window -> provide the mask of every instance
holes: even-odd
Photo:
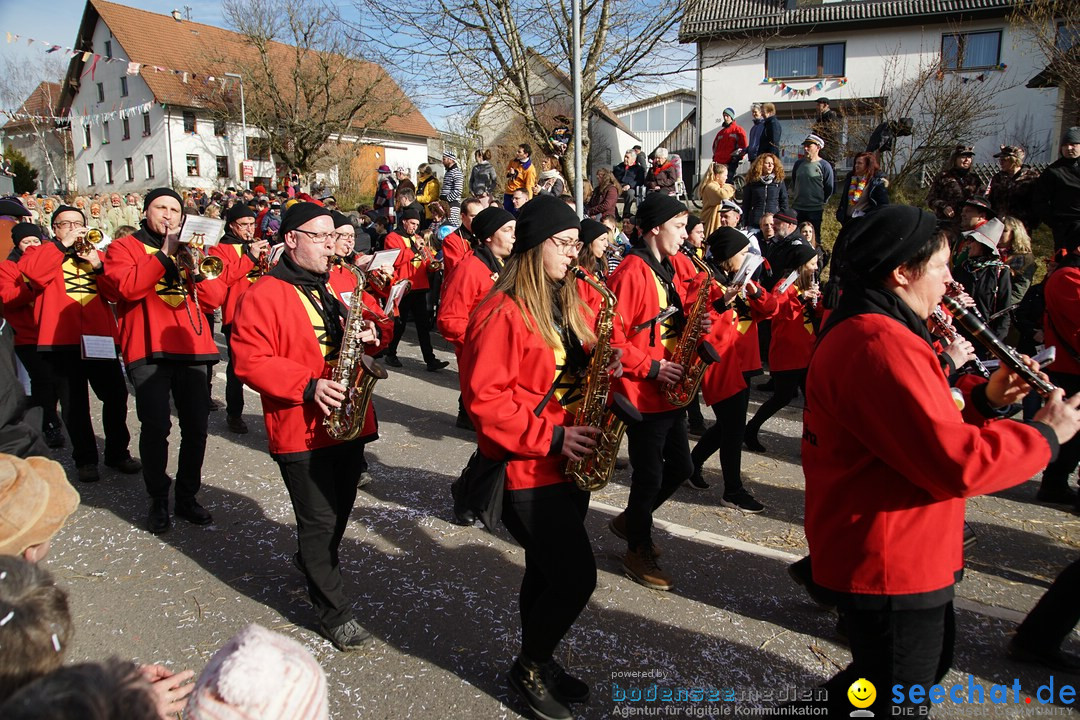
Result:
[[[103,83],[97,83],[96,86],[97,87],[98,101],[100,103],[104,102],[105,100],[104,88]]]
[[[151,153],[145,156],[145,165],[146,175],[147,179],[152,179],[155,177],[154,168],[154,157]]]
[[[829,44],[770,49],[766,49],[766,74],[768,78],[789,79],[844,76],[845,72],[845,43],[833,43]]]
[[[226,135],[226,124],[224,119],[214,118],[214,135],[220,137]]]
[[[92,187],[95,183],[94,163],[88,163],[87,166],[88,180],[88,184]]]
[[[942,64],[944,69],[953,70],[970,70],[990,68],[999,65],[1001,35],[1001,31],[990,31],[988,32],[949,34],[942,36]]]
[[[200,175],[199,170],[199,159],[198,155],[186,155],[186,164],[187,176],[192,177],[196,177]]]
[[[147,137],[151,135],[151,126],[149,110],[142,113],[143,121],[143,136]]]
[[[84,148],[90,148],[92,144],[91,141],[91,132],[89,124],[83,125],[84,137]]]
[[[122,118],[122,140],[130,140],[130,124],[128,118]]]
[[[130,182],[134,180],[133,159],[129,157],[124,159],[125,167],[125,177],[126,181]]]
[[[270,161],[270,142],[268,138],[257,137],[253,137],[249,139],[248,153],[249,151],[248,159],[266,161]]]
[[[112,45],[111,41],[105,41],[104,45],[105,51],[105,57],[111,59],[112,57]]]
[[[128,97],[128,86],[127,77],[122,76],[120,79],[120,93],[121,97]]]
[[[108,159],[105,163],[105,184],[113,184],[113,178],[112,161]]]
[[[664,124],[664,108],[662,105],[648,109],[648,120],[650,131],[662,131],[665,129]]]
[[[1080,28],[1076,27],[1068,27],[1063,23],[1059,23],[1057,27],[1055,46],[1058,51],[1065,52],[1080,43]]]
[[[191,133],[197,133],[196,124],[196,117],[194,113],[189,111],[183,111],[183,120],[184,132]]]
[[[228,166],[228,156],[216,156],[217,178],[225,178],[229,177]]]
[[[104,121],[102,125],[102,144],[105,145],[109,144],[110,140],[109,121]]]
[[[645,132],[648,128],[648,120],[647,111],[643,110],[632,113],[631,117],[631,129],[635,132]]]

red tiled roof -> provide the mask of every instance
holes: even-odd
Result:
[[[179,23],[171,17],[102,0],[88,0],[76,49],[89,49],[89,39],[98,16],[106,23],[120,47],[113,51],[133,62],[151,66],[142,68],[140,74],[149,87],[157,102],[188,107],[205,107],[209,105],[204,78],[221,76],[253,61],[254,52],[240,34],[222,28],[185,20]],[[388,107],[397,106],[394,114],[379,125],[379,129],[390,133],[431,138],[438,137],[438,132],[406,97],[394,80],[376,63],[351,60],[365,78],[365,85],[371,84],[377,87],[379,99],[371,114],[382,120]],[[273,42],[269,51],[279,67],[294,62],[294,47]],[[81,75],[82,60],[76,56],[68,73],[69,84]],[[185,83],[182,76],[172,73],[174,69],[193,73],[197,76]],[[353,127],[364,128],[363,116],[353,120]],[[169,72],[155,72],[153,66],[167,68]]]

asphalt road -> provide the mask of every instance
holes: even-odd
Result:
[[[47,565],[70,592],[76,630],[68,661],[122,657],[200,671],[218,646],[248,623],[258,623],[296,639],[310,649],[327,673],[333,718],[515,718],[526,709],[507,691],[503,677],[518,648],[517,594],[524,554],[503,529],[496,534],[449,524],[449,487],[472,451],[473,436],[454,427],[457,398],[456,364],[441,373],[426,373],[417,348],[406,342],[400,354],[406,366],[378,384],[375,395],[382,437],[367,448],[375,481],[360,493],[340,554],[359,619],[379,639],[368,651],[341,655],[316,633],[302,577],[289,563],[296,546],[292,510],[276,466],[269,457],[258,397],[246,392],[249,435],[229,434],[223,412],[212,413],[201,500],[214,514],[215,524],[201,529],[177,519],[171,532],[156,538],[143,530],[148,503],[140,476],[122,476],[104,468],[101,483],[79,486],[83,504],[55,540]],[[771,452],[743,456],[748,484],[767,510],[751,517],[720,506],[717,486],[703,492],[685,486],[658,513],[656,540],[677,587],[669,593],[647,590],[623,576],[619,562],[623,546],[607,529],[607,521],[625,505],[629,478],[621,470],[613,484],[595,495],[587,522],[600,570],[598,586],[585,612],[557,651],[560,661],[593,685],[593,699],[578,712],[584,718],[664,715],[698,717],[766,713],[794,693],[814,687],[848,662],[849,654],[834,632],[835,617],[815,606],[787,576],[786,565],[807,551],[802,529],[802,476],[798,463],[801,409],[792,406],[765,425],[761,438]],[[1017,717],[1024,713],[1072,713],[1070,709],[1039,704],[1036,692],[1052,673],[1015,663],[1004,657],[1009,633],[1080,547],[1080,522],[1069,513],[1034,503],[1036,482],[969,503],[969,520],[980,537],[959,590],[957,658],[945,683],[1021,684],[1020,705],[942,705],[934,717]],[[654,687],[687,694],[669,703],[631,700]],[[224,364],[216,366],[215,397],[223,398]],[[716,458],[707,466],[706,478],[721,484]],[[132,401],[128,418],[135,438],[138,430]],[[172,468],[180,433],[174,423]],[[56,451],[67,468],[74,470],[65,451]],[[765,397],[755,391],[750,412]],[[714,690],[729,700],[708,700]],[[1077,678],[1056,677],[1056,686]]]

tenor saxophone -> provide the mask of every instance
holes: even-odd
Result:
[[[677,346],[671,357],[672,362],[680,364],[683,368],[683,374],[679,380],[665,389],[665,398],[674,406],[680,408],[688,405],[696,395],[707,366],[720,360],[719,355],[710,343],[702,341],[703,332],[702,323],[710,308],[709,297],[714,281],[714,275],[708,264],[702,260],[686,245],[681,249],[705,276],[694,303],[686,314],[686,321],[684,329]]]
[[[641,415],[622,394],[610,392],[611,380],[608,370],[613,354],[611,343],[615,313],[616,298],[608,288],[594,280],[580,268],[574,268],[574,275],[591,286],[602,296],[603,304],[597,316],[596,343],[584,382],[584,393],[574,420],[574,425],[595,427],[601,430],[594,452],[582,459],[569,461],[566,472],[579,488],[590,492],[600,490],[608,484],[613,473],[619,447],[628,422],[641,421]],[[612,401],[609,408],[609,394]]]
[[[367,323],[363,316],[364,309],[363,302],[364,277],[360,270],[349,264],[344,264],[346,268],[355,275],[357,282],[350,301],[338,358],[330,379],[346,387],[345,397],[341,405],[324,418],[323,423],[330,437],[339,441],[349,441],[358,437],[362,429],[376,381],[387,377],[387,371],[366,354],[360,336]]]

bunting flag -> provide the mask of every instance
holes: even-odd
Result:
[[[58,122],[71,120],[73,116],[77,116],[81,124],[88,125],[99,125],[107,120],[129,118],[149,111],[156,103],[148,101],[139,105],[126,108],[115,109],[104,113],[90,114],[85,106],[80,113],[73,111],[71,116],[35,115],[23,112],[0,110],[0,114],[14,120],[32,120],[38,122]],[[166,106],[162,104],[162,109]]]
[[[144,74],[151,69],[156,73],[173,73],[182,83],[189,84],[193,81],[200,81],[205,85],[217,82],[224,90],[227,80],[224,76],[201,75],[189,70],[167,68],[135,62],[125,58],[113,57],[108,57],[89,51],[81,51],[29,37],[25,38],[28,47],[38,43],[46,48],[45,54],[60,52],[68,57],[81,57],[83,63],[91,63],[84,75],[89,74],[93,81],[98,62],[113,63],[122,63],[126,65],[126,74],[130,76]],[[18,42],[23,36],[5,30],[7,44]]]
[[[832,82],[834,88],[845,86],[848,82],[848,77],[822,79],[818,81],[810,87],[803,89],[795,88],[784,81],[779,81],[769,77],[764,77],[761,83],[772,85],[778,88],[781,95],[785,96],[802,98],[817,94],[824,90],[827,82]]]

